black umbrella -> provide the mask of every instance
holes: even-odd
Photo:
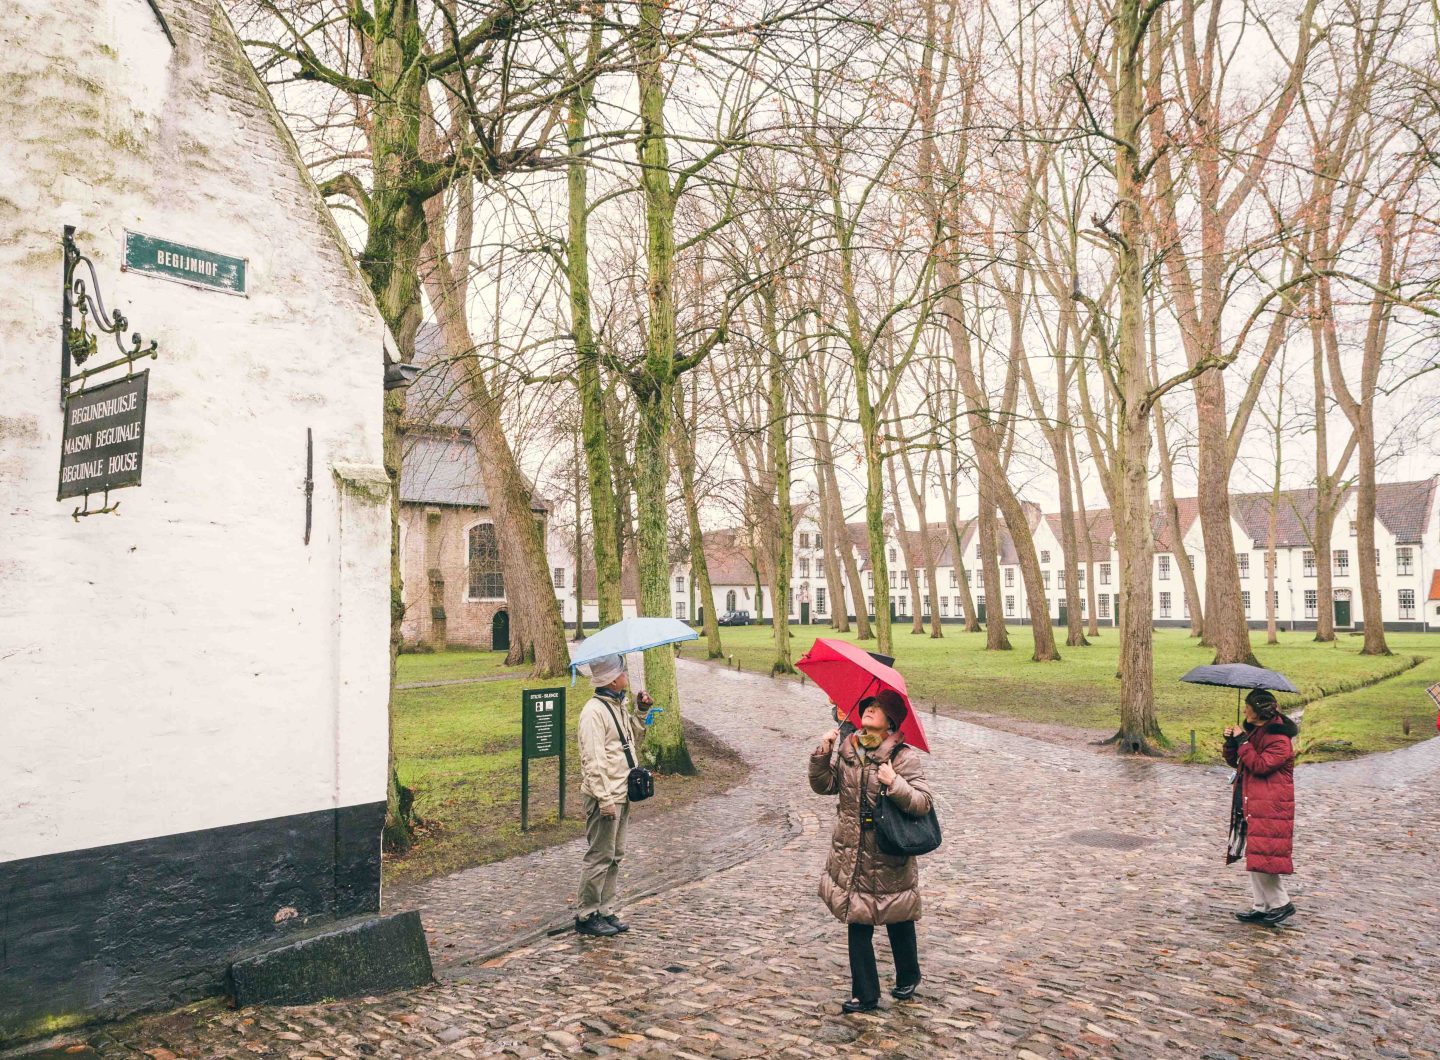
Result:
[[[1299,691],[1285,676],[1274,671],[1246,664],[1218,664],[1197,666],[1179,679],[1184,682],[1234,688],[1238,690],[1257,689],[1295,693]],[[1240,717],[1240,696],[1237,690],[1237,725]]]

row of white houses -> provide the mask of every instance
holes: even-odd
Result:
[[[1397,630],[1440,630],[1440,478],[1383,484],[1378,487],[1375,548],[1385,628]],[[1332,600],[1321,603],[1313,542],[1314,489],[1281,494],[1277,535],[1276,608],[1281,628],[1313,629],[1321,606],[1331,607],[1338,630],[1363,628],[1355,516],[1356,494],[1347,495],[1336,514],[1332,543]],[[1153,620],[1157,626],[1188,625],[1189,615],[1175,550],[1182,549],[1191,557],[1202,596],[1207,565],[1195,498],[1180,499],[1179,533],[1157,511],[1153,587]],[[743,532],[723,531],[707,535],[706,550],[716,612],[749,611],[752,620],[773,618],[774,601],[768,600],[756,549],[748,547]],[[827,623],[843,599],[849,615],[857,613],[852,594],[827,583],[820,527],[807,510],[797,518],[789,618],[797,622]],[[1244,606],[1253,626],[1265,625],[1266,551],[1271,501],[1270,494],[1232,494],[1232,526]],[[1114,625],[1119,606],[1118,560],[1109,510],[1092,510],[1079,518],[1081,605],[1087,616],[1092,587],[1098,623]],[[1014,545],[1003,528],[999,536],[1000,586],[984,586],[977,530],[969,523],[960,535],[963,559],[981,621],[1002,617],[1008,623],[1027,624],[1031,617]],[[892,523],[887,534],[887,558],[891,579],[888,600],[877,601],[864,524],[850,524],[848,538],[860,567],[868,614],[885,605],[897,619],[912,617],[911,579],[920,585],[922,618],[931,617],[926,571],[906,568],[903,550]],[[1053,621],[1064,622],[1064,564],[1060,518],[1031,506],[1031,524]],[[931,523],[941,621],[961,621],[965,612],[947,526]],[[673,571],[672,606],[675,618],[698,623],[704,607],[687,562]],[[913,562],[920,563],[919,531],[911,531]],[[567,616],[573,621],[574,596],[571,592]],[[557,579],[570,574],[557,565]]]

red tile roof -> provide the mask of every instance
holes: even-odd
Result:
[[[1419,543],[1427,529],[1436,494],[1437,477],[1425,480],[1376,484],[1376,519],[1389,530],[1400,544]],[[1318,494],[1315,488],[1281,491],[1277,522],[1277,547],[1305,547],[1313,544],[1313,526]],[[1268,541],[1268,523],[1272,495],[1268,492],[1231,495],[1232,514],[1258,546]],[[1346,491],[1344,500],[1348,501],[1354,490],[1353,486]]]
[[[1432,570],[1432,579],[1428,598],[1428,601],[1440,601],[1440,569]]]

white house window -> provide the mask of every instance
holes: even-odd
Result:
[[[942,597],[939,598],[941,618],[949,617],[949,597]]]
[[[872,618],[875,614],[875,598],[871,595],[867,600],[867,612]]]
[[[798,572],[800,577],[807,578],[810,576],[810,562],[808,558],[801,558],[798,562]]]
[[[1334,575],[1339,576],[1348,576],[1349,566],[1348,550],[1342,549],[1334,551],[1333,562]]]
[[[1047,550],[1042,550],[1040,554],[1040,560],[1042,564],[1050,564],[1051,560],[1051,553]]]
[[[1248,578],[1250,573],[1250,557],[1249,553],[1241,553],[1237,556],[1239,576],[1242,578]]]
[[[815,596],[817,614],[825,614],[827,609],[827,592],[826,588],[817,588]]]
[[[1243,612],[1248,616],[1251,608],[1251,595],[1249,591],[1241,591]]]
[[[556,588],[564,588],[565,584],[565,571],[563,567],[553,568],[552,577],[553,586]]]
[[[809,532],[801,532],[799,535],[799,547],[803,548],[807,548],[811,547],[811,536]]]
[[[1111,578],[1111,564],[1107,563],[1100,564],[1099,582],[1103,586],[1109,586]],[[1082,584],[1085,570],[1082,566],[1080,570]]]
[[[1401,620],[1413,620],[1415,616],[1415,591],[1411,589],[1400,589],[1399,594],[1399,616]]]
[[[1083,566],[1078,569],[1078,581],[1080,586],[1084,587],[1086,579],[1086,570]]]
[[[674,618],[681,621],[685,621],[687,616],[686,613],[686,602],[683,600],[678,600],[674,602]]]
[[[1164,581],[1170,579],[1171,565],[1171,557],[1168,555],[1160,555],[1158,558],[1158,579]]]
[[[1314,551],[1305,550],[1302,554],[1302,572],[1304,577],[1316,577],[1316,563]]]
[[[950,588],[958,588],[958,575],[956,569],[952,567],[950,570]]]
[[[1413,574],[1413,550],[1407,546],[1396,550],[1396,556],[1397,574],[1401,576],[1408,576]]]
[[[871,571],[867,571],[867,588],[874,589],[874,573],[872,569]]]
[[[470,529],[468,535],[468,552],[469,598],[473,600],[490,599],[505,599],[504,579],[500,562],[497,537],[493,523],[480,523]]]
[[[888,559],[891,564],[896,563],[896,549],[892,547],[888,549]]]
[[[1318,590],[1304,590],[1304,617],[1309,618],[1317,618],[1317,612]]]
[[[921,606],[921,611],[922,617],[927,619],[931,617],[931,611],[929,598],[928,595],[922,597]]]
[[[1162,591],[1159,595],[1159,618],[1169,618],[1171,613],[1171,593]]]
[[[684,575],[677,575],[674,580],[675,584],[675,592],[683,592],[685,587]]]
[[[909,570],[902,570],[899,572],[900,576],[900,588],[904,589],[909,587]]]
[[[1042,572],[1043,583],[1045,588],[1049,589],[1051,585],[1051,572],[1048,570]]]
[[[1005,607],[1006,615],[1013,617],[1015,610],[1015,598],[1012,594],[1005,597]]]
[[[1014,569],[1006,567],[1004,574],[1004,585],[1007,587],[1013,587],[1014,583]]]
[[[982,550],[980,544],[977,543],[975,550],[975,557],[978,562],[982,557]]]
[[[727,592],[726,597],[726,611],[737,611],[737,599],[736,592],[732,589]]]
[[[1110,619],[1110,598],[1109,594],[1101,594],[1098,598],[1098,604],[1097,608],[1098,614],[1098,618],[1105,619]]]
[[[964,613],[961,598],[957,595],[953,600],[954,615],[958,618],[963,616]]]

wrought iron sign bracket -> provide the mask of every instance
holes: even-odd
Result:
[[[147,358],[158,358],[158,342],[152,339],[147,346],[139,332],[131,332],[129,350],[124,343],[123,333],[129,326],[128,320],[121,311],[109,312],[105,307],[95,266],[80,250],[74,239],[75,227],[66,225],[63,236],[62,343],[61,347],[60,402],[62,410],[73,385],[112,369],[125,367],[127,376],[133,373],[135,361]],[[121,357],[76,371],[97,355],[99,332],[113,336]],[[88,283],[80,268],[83,263],[89,278]],[[91,322],[98,331],[91,331]]]
[[[77,507],[72,512],[72,519],[77,522],[83,517],[97,515],[117,513],[120,505],[119,500],[112,505],[109,501],[109,490],[104,490],[103,506],[98,509],[89,509],[89,503],[90,493],[85,493],[84,498],[84,508]]]

